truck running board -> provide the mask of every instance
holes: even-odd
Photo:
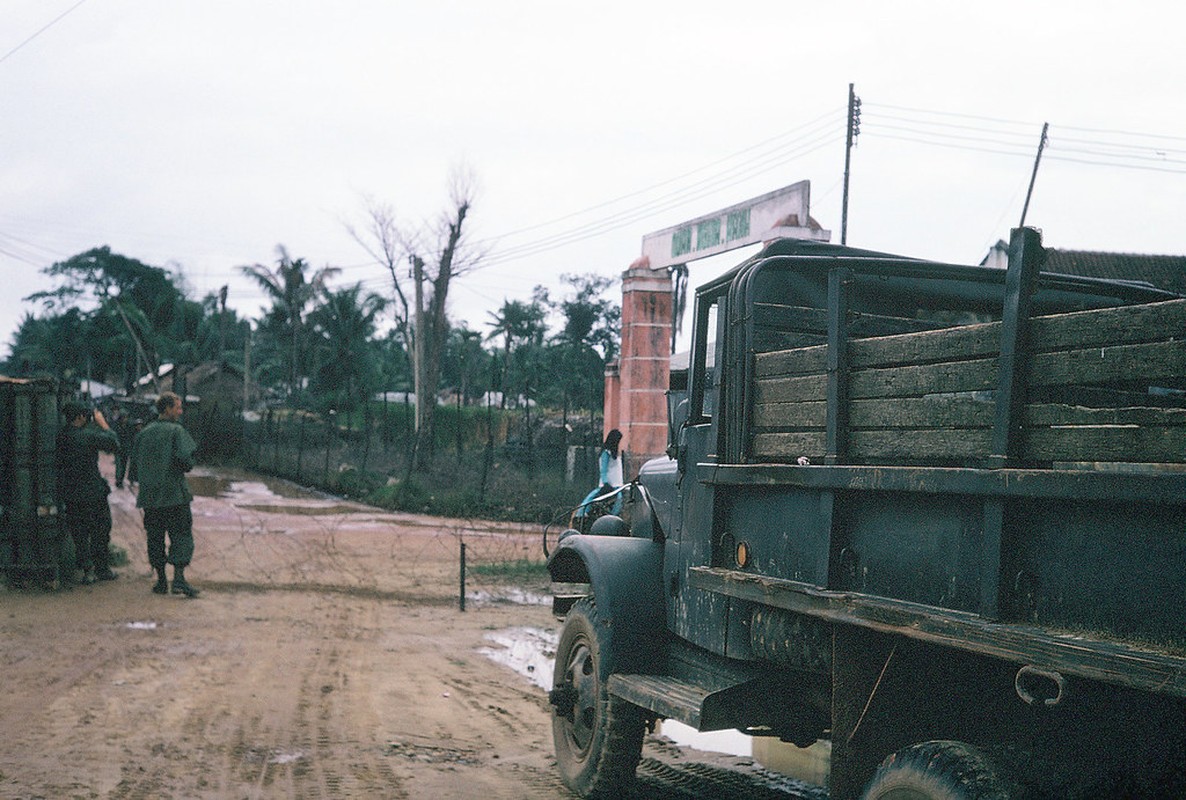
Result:
[[[651,711],[661,718],[674,719],[702,732],[738,728],[744,724],[735,711],[747,705],[742,699],[754,690],[755,681],[750,681],[725,688],[714,690],[690,681],[664,675],[632,674],[612,674],[607,682],[609,691],[635,705]]]

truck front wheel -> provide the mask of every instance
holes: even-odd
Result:
[[[610,627],[599,615],[592,597],[585,597],[575,603],[568,613],[558,643],[551,694],[553,735],[558,766],[563,782],[581,797],[617,797],[632,781],[640,757],[646,719],[644,710],[608,693],[606,683],[615,666],[615,657]]]
[[[972,746],[953,741],[932,741],[908,747],[886,758],[881,764],[863,793],[862,800],[1009,800],[1011,794],[1006,783],[983,754]]]

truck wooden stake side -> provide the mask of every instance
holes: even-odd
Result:
[[[780,241],[697,291],[690,368],[673,376],[669,400],[669,456],[642,466],[620,517],[603,517],[585,534],[565,532],[549,559],[556,613],[564,618],[550,697],[558,766],[567,785],[582,796],[616,797],[632,783],[646,725],[663,717],[703,731],[733,729],[803,745],[831,740],[830,794],[834,799],[1186,797],[1186,299],[1132,282],[1107,282],[1043,273],[1040,236],[1024,227],[1013,232],[1008,270],[948,265],[812,242]]]

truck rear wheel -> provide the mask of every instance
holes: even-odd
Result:
[[[608,693],[606,683],[615,666],[615,656],[610,628],[600,617],[593,598],[585,597],[575,603],[567,614],[557,649],[552,692],[549,697],[553,707],[552,722],[555,749],[559,771],[566,786],[582,797],[617,797],[632,782],[640,756],[646,720],[644,710]]]
[[[1011,794],[1007,785],[984,755],[972,746],[957,741],[931,741],[906,748],[886,758],[881,764],[863,793],[862,800],[1009,800]]]

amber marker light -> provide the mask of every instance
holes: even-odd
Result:
[[[749,547],[747,543],[743,541],[737,544],[735,552],[735,559],[738,566],[743,568],[748,566],[751,556]]]

